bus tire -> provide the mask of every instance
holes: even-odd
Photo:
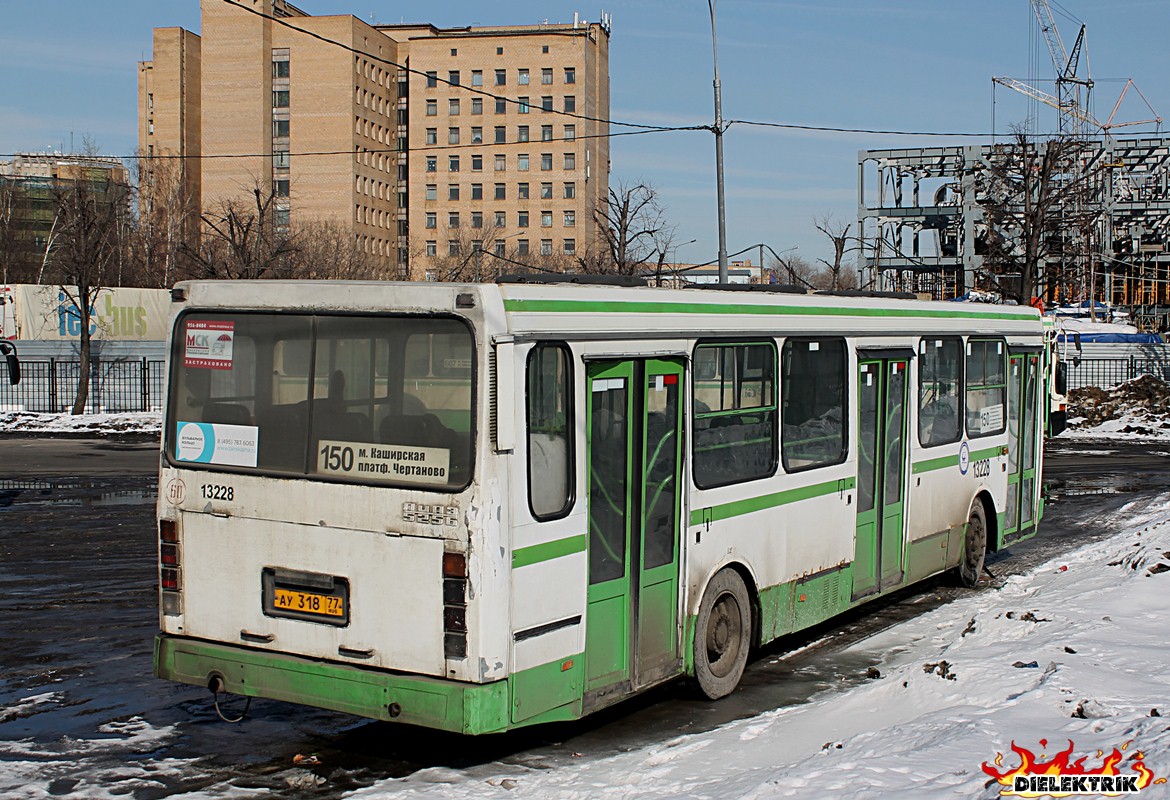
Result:
[[[730,694],[737,686],[743,673],[749,652],[752,627],[752,613],[749,595],[743,580],[735,570],[725,568],[715,575],[706,588],[696,622],[693,650],[694,673],[701,690],[707,698],[714,700]]]
[[[968,588],[975,587],[983,570],[987,547],[987,531],[986,514],[982,501],[976,498],[971,510],[964,537],[964,550],[957,574],[959,585]]]

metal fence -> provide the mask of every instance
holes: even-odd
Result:
[[[1090,386],[1106,388],[1146,375],[1151,375],[1165,382],[1170,382],[1170,362],[1156,357],[1129,356],[1122,358],[1085,358],[1068,362],[1068,389],[1072,389]]]
[[[91,362],[91,375],[86,407],[86,413],[99,413],[162,410],[165,376],[165,361],[145,358],[120,358],[109,360],[95,360]],[[21,358],[22,381],[12,386],[5,375],[0,376],[0,410],[19,410],[39,412],[61,412],[71,409],[75,399],[80,373],[80,361],[66,358],[30,359]]]

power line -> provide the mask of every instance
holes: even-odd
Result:
[[[825,126],[746,120],[728,120],[725,125],[729,127],[736,124],[763,127],[820,132],[832,132],[871,135],[910,136],[957,137],[975,137],[988,138],[993,137],[994,133],[980,132],[933,131],[918,131],[856,128]]]

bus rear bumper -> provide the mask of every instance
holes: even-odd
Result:
[[[286,701],[338,711],[374,719],[419,725],[464,734],[482,734],[506,730],[509,726],[509,688],[506,680],[483,684],[469,684],[414,675],[404,675],[160,633],[155,639],[154,670],[158,678],[205,687],[218,675],[227,693]]]

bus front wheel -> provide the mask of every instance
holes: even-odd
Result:
[[[729,695],[738,685],[747,661],[752,627],[750,599],[743,579],[733,569],[722,569],[712,580],[705,591],[696,622],[693,650],[695,677],[704,695],[713,700]]]
[[[964,548],[962,560],[958,569],[958,579],[961,586],[969,588],[975,587],[983,570],[987,546],[987,528],[985,512],[982,501],[977,499],[972,508],[966,528],[964,540]]]

